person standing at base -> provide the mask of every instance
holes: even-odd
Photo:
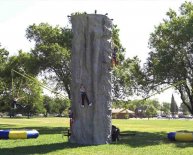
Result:
[[[70,133],[72,133],[72,127],[74,120],[73,113],[71,107],[69,107],[68,112],[70,120]]]
[[[86,89],[82,83],[80,86],[80,87],[81,101],[82,99],[81,107],[84,107],[85,106],[84,101],[85,100],[86,100],[89,106],[93,106],[92,105],[91,101],[90,103],[88,97],[86,93]]]

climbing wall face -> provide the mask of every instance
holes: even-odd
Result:
[[[82,14],[80,15],[75,15],[71,17],[73,35],[71,64],[72,70],[72,85],[71,89],[72,99],[72,109],[74,120],[72,127],[72,134],[69,140],[73,143],[93,145],[96,144],[105,144],[111,142],[111,76],[110,72],[111,68],[112,42],[112,21],[108,17],[104,15],[90,14]],[[81,107],[82,99],[81,100],[80,88],[81,84],[85,86],[89,102],[92,102],[92,106],[88,106],[86,99],[84,108]]]

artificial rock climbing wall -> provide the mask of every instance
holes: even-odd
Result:
[[[72,67],[72,85],[71,89],[72,97],[72,109],[74,120],[72,127],[72,134],[70,138],[70,142],[75,143],[88,145],[103,144],[109,143],[111,140],[111,76],[110,72],[111,68],[112,41],[112,21],[108,17],[104,15],[94,14],[83,14],[79,15],[75,15],[71,17],[73,35],[71,67]],[[82,109],[81,104],[80,85],[82,84],[85,86],[89,100],[94,104],[89,107],[85,100],[85,107]]]

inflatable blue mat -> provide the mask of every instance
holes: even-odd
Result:
[[[36,130],[0,130],[0,139],[22,139],[37,138],[39,136],[39,132]]]
[[[171,132],[167,134],[168,139],[176,141],[193,141],[193,133],[191,132]]]

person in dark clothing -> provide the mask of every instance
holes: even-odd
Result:
[[[112,132],[111,130],[112,134],[111,132],[112,140],[113,141],[119,141],[119,138],[120,132],[119,128],[115,127],[117,126],[112,125]]]
[[[14,98],[12,102],[11,108],[16,109],[17,107],[17,103],[18,99],[16,98]]]
[[[25,108],[27,107],[20,104],[17,102],[20,98],[14,98],[11,105],[11,108],[16,109],[19,107],[24,109]]]
[[[112,65],[113,67],[117,65],[117,51],[118,51],[117,47],[115,47],[113,52],[112,55]]]
[[[10,114],[10,118],[13,117],[15,117],[15,113],[17,108],[17,104],[19,104],[17,102],[19,98],[13,98],[12,102],[11,103]]]
[[[68,109],[68,112],[70,120],[70,130],[69,134],[71,135],[72,131],[72,126],[74,121],[73,114],[71,107]]]
[[[86,93],[86,89],[82,83],[80,87],[81,101],[82,99],[81,107],[84,107],[85,106],[84,101],[85,100],[86,100],[89,106],[93,106],[92,105],[91,101],[90,103],[88,97]]]

